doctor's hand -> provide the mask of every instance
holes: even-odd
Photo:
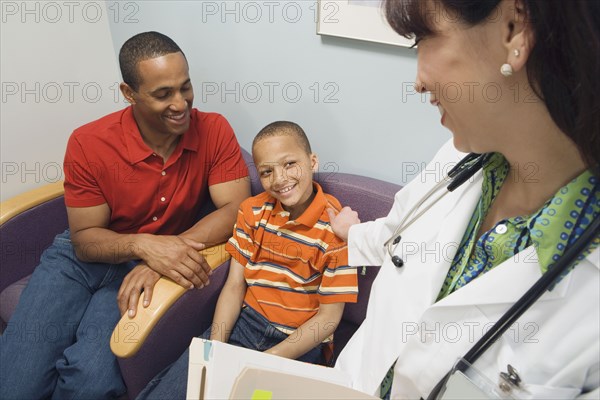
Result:
[[[357,224],[361,222],[358,217],[358,213],[349,207],[344,207],[337,215],[334,209],[330,208],[326,209],[329,216],[331,226],[334,232],[338,237],[347,242],[348,238],[348,233],[351,226]]]

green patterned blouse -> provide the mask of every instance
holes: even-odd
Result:
[[[528,216],[519,216],[499,221],[493,228],[477,239],[477,234],[489,208],[508,175],[508,162],[501,154],[495,153],[484,168],[484,177],[482,189],[482,195],[473,215],[439,294],[438,301],[468,283],[480,275],[490,270],[531,245],[535,247],[542,273],[546,272],[562,255],[566,247],[574,242],[594,219],[600,217],[600,180],[589,171],[585,171],[562,188],[537,211]],[[599,244],[600,240],[598,238],[580,259],[584,257]]]

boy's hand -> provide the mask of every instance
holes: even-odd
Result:
[[[357,224],[361,222],[356,211],[353,210],[349,207],[343,207],[337,216],[334,209],[330,208],[326,209],[329,216],[331,226],[335,234],[341,239],[347,242],[348,238],[348,233],[351,226]]]

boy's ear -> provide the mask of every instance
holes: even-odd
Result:
[[[317,155],[313,153],[310,157],[311,159],[311,169],[313,173],[314,173],[318,172],[319,162],[318,157]]]

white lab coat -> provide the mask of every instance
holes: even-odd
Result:
[[[425,399],[435,385],[491,326],[541,275],[535,250],[530,247],[435,304],[436,299],[481,193],[482,172],[443,199],[404,232],[394,254],[400,255],[405,263],[401,269],[394,266],[383,244],[392,234],[405,212],[455,164],[465,155],[457,152],[449,141],[425,170],[407,186],[396,194],[394,205],[388,216],[375,221],[353,226],[349,234],[349,258],[351,265],[382,265],[371,292],[366,319],[341,353],[336,366],[352,375],[355,388],[369,394],[375,394],[388,369],[396,361],[391,398]],[[575,398],[581,391],[598,389],[600,378],[600,253],[597,248],[551,291],[546,293],[475,363],[475,367],[496,383],[509,363],[517,369],[527,391],[518,394],[524,398]],[[591,398],[599,397],[596,390]]]

